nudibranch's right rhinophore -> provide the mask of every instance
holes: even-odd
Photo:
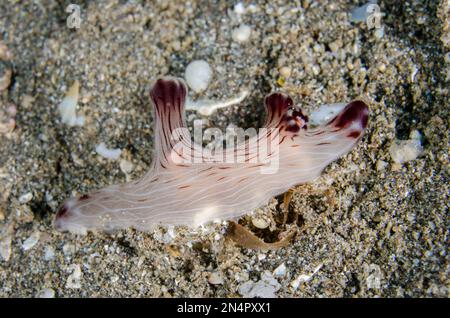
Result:
[[[281,194],[296,185],[310,181],[317,177],[328,164],[349,151],[362,136],[368,122],[368,107],[363,101],[357,100],[350,102],[332,119],[325,125],[315,128],[308,127],[308,119],[286,94],[273,93],[265,98],[267,117],[264,129],[246,142],[213,154],[205,151],[202,146],[192,142],[189,132],[185,127],[184,110],[187,88],[182,80],[169,77],[157,79],[149,92],[154,108],[155,130],[155,155],[150,171],[138,180],[121,185],[115,185],[66,201],[56,215],[55,225],[58,230],[84,233],[88,230],[108,230],[132,227],[145,231],[151,230],[156,225],[185,225],[193,227],[215,220],[233,219],[243,215],[268,202],[271,197]]]

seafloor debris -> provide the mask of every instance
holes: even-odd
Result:
[[[269,271],[265,271],[261,274],[261,278],[257,282],[249,281],[244,283],[239,286],[239,292],[243,297],[254,298],[256,297],[261,298],[272,298],[277,297],[275,293],[279,290],[281,286],[275,278],[271,274]]]
[[[66,94],[66,95],[58,107],[61,117],[61,121],[69,126],[82,126],[84,123],[84,117],[76,115],[76,108],[79,96],[79,82],[75,81],[69,89]]]
[[[312,273],[308,274],[301,274],[296,277],[291,283],[291,285],[295,291],[300,285],[301,284],[310,281],[313,276],[322,268],[323,264],[319,264],[313,271]]]
[[[244,100],[248,96],[249,92],[246,90],[242,90],[236,97],[221,101],[210,100],[206,99],[201,99],[194,101],[187,99],[185,108],[188,110],[194,110],[198,112],[202,115],[207,116],[211,115],[215,110],[222,108],[228,107],[233,105],[238,104]]]
[[[25,251],[32,249],[38,242],[41,234],[39,231],[35,231],[24,241],[22,245],[22,249]]]
[[[54,298],[55,296],[55,291],[53,289],[49,288],[43,288],[45,289],[41,289],[35,296],[37,298]]]
[[[82,273],[81,268],[79,264],[73,264],[69,266],[69,271],[70,269],[73,273],[69,275],[67,280],[66,283],[66,288],[74,289],[78,289],[82,287],[81,281],[82,277]]]
[[[12,59],[13,56],[11,50],[8,48],[4,42],[0,41],[0,60],[7,61],[13,60]]]
[[[194,92],[198,93],[205,90],[208,86],[213,74],[212,70],[210,66],[206,61],[202,60],[195,60],[188,64],[185,71],[185,79],[187,84]]]
[[[252,31],[251,27],[245,24],[242,24],[237,28],[233,30],[232,35],[233,40],[240,43],[243,43],[248,41],[251,35]]]
[[[1,92],[8,88],[11,82],[12,72],[12,70],[11,69],[2,67],[3,63],[1,61],[0,64],[0,92]]]
[[[118,148],[113,149],[107,148],[106,144],[103,142],[99,143],[101,144],[96,145],[96,152],[101,156],[107,159],[113,160],[117,160],[120,157],[122,150]]]
[[[0,255],[3,260],[7,262],[10,259],[12,251],[12,246],[11,248],[13,230],[14,228],[12,223],[8,223],[10,224],[5,224],[0,232]]]
[[[288,246],[291,240],[296,233],[295,229],[291,230],[284,238],[276,242],[272,243],[267,243],[257,237],[247,229],[241,225],[230,220],[226,238],[230,239],[238,245],[242,247],[252,249],[265,251],[270,250],[275,250],[284,247]]]
[[[11,83],[12,71],[9,62],[12,58],[12,54],[11,52],[6,45],[6,44],[1,41],[0,42],[0,93],[9,87]]]
[[[14,130],[16,123],[15,117],[17,112],[17,107],[13,104],[9,104],[4,111],[1,107],[0,110],[0,134],[6,134]]]
[[[390,147],[389,150],[390,155],[393,161],[400,164],[416,159],[420,155],[423,150],[423,147],[421,143],[421,134],[417,131],[413,131],[410,135],[410,140],[395,140]]]

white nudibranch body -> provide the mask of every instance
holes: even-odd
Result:
[[[156,80],[149,92],[154,109],[155,129],[155,156],[150,170],[138,180],[120,185],[115,185],[87,194],[66,201],[56,215],[55,225],[58,230],[84,233],[88,230],[108,230],[132,227],[144,231],[152,230],[155,225],[183,225],[193,227],[213,221],[233,219],[248,213],[268,202],[271,198],[284,192],[296,185],[315,179],[328,164],[349,151],[362,136],[368,121],[368,106],[362,101],[357,100],[349,103],[333,118],[325,124],[315,128],[309,128],[307,119],[289,96],[281,93],[270,94],[265,100],[267,115],[266,123],[257,135],[251,137],[244,143],[212,153],[192,141],[189,131],[185,126],[185,104],[187,89],[183,81],[175,78],[167,77]]]

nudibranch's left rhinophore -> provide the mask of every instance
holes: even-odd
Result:
[[[332,119],[325,125],[315,128],[308,127],[308,119],[286,94],[273,93],[265,98],[267,118],[264,128],[255,136],[240,144],[211,153],[192,141],[189,132],[185,127],[184,108],[187,90],[183,80],[167,77],[157,79],[149,92],[154,108],[155,130],[155,155],[150,171],[138,180],[121,185],[115,185],[66,201],[56,215],[55,225],[58,230],[84,233],[88,230],[108,230],[132,227],[148,232],[156,225],[185,225],[193,227],[212,221],[236,218],[250,212],[267,202],[270,198],[286,191],[295,185],[308,182],[319,176],[321,172],[328,164],[349,151],[362,136],[368,121],[368,107],[363,101],[357,100],[350,102]]]

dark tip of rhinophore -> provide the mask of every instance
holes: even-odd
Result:
[[[266,106],[269,110],[270,111],[277,111],[282,112],[287,109],[293,106],[293,102],[292,98],[288,95],[278,92],[276,92],[266,96],[265,101]]]
[[[347,126],[356,121],[360,121],[361,126],[363,129],[366,128],[368,121],[368,117],[369,111],[368,107],[366,103],[360,100],[356,100],[348,104],[344,109],[335,119],[333,124],[338,128],[342,128]]]
[[[79,197],[79,201],[83,201],[88,199],[91,197],[87,194],[85,194]]]
[[[58,211],[56,215],[57,220],[59,218],[63,218],[66,214],[67,216],[68,208],[66,204],[65,203]]]
[[[54,226],[56,229],[57,230],[61,230],[61,220],[67,216],[69,210],[67,204],[65,203],[58,211],[56,214],[54,221]]]

